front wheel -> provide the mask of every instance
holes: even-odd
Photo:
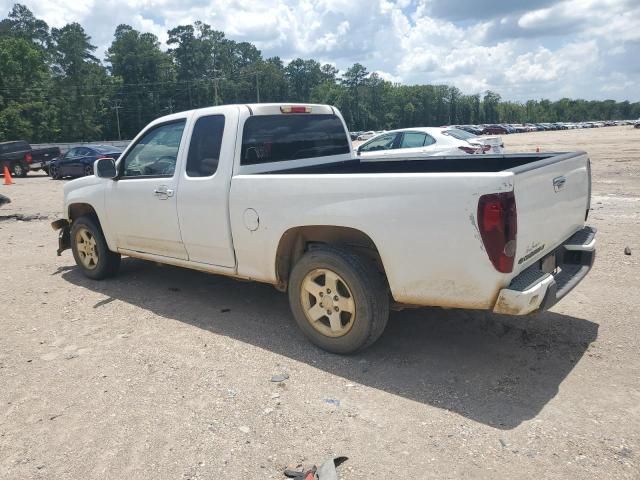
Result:
[[[50,176],[53,180],[57,180],[61,178],[59,170],[59,167],[54,164],[49,166],[49,172],[48,172]]]
[[[80,267],[84,275],[91,279],[100,280],[115,275],[119,269],[121,257],[120,254],[112,252],[108,249],[107,243],[101,230],[93,219],[85,216],[73,221],[70,234],[72,252],[77,265]]]
[[[385,329],[389,314],[389,293],[383,276],[377,269],[373,262],[363,257],[338,248],[324,247],[309,251],[297,262],[291,273],[289,284],[289,300],[292,312],[297,323],[303,332],[314,344],[327,351],[340,354],[349,354],[368,347],[378,339]]]

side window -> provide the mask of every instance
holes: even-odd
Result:
[[[90,154],[90,149],[89,149],[85,147],[81,147],[81,148],[76,149],[75,156],[78,157],[82,157],[89,156]]]
[[[424,146],[425,142],[426,134],[418,132],[405,132],[403,136],[402,142],[400,148],[416,148]]]
[[[66,160],[74,158],[77,156],[77,148],[73,148],[68,151],[67,152],[63,157]]]
[[[366,152],[392,149],[396,138],[397,134],[390,134],[384,135],[374,139],[360,148],[360,151]]]
[[[193,131],[187,161],[186,172],[189,177],[205,177],[212,176],[216,172],[219,160],[225,121],[224,115],[212,115],[199,118],[196,122]]]
[[[435,138],[427,134],[426,133],[425,138],[424,146],[427,146],[435,144],[436,142]]]
[[[185,120],[178,121],[157,126],[146,132],[128,153],[122,162],[122,177],[155,176],[170,177],[174,175],[182,135],[185,125]]]

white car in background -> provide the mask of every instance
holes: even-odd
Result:
[[[377,132],[373,131],[368,131],[360,134],[357,138],[358,141],[364,141],[369,139],[377,135]]]
[[[404,157],[413,155],[420,156],[449,156],[465,154],[481,154],[485,153],[500,154],[504,153],[504,145],[500,136],[487,136],[479,137],[460,129],[445,127],[421,127],[388,131],[372,138],[358,147],[356,151],[358,156],[362,158],[379,157]]]

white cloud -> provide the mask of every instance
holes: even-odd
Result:
[[[409,83],[449,83],[468,93],[492,89],[511,99],[564,96],[639,100],[640,69],[635,54],[640,48],[640,4],[637,0],[536,0],[486,1],[480,16],[472,0],[325,0],[181,0],[20,0],[55,28],[76,20],[81,23],[99,47],[99,55],[104,55],[118,23],[127,23],[138,29],[152,32],[165,42],[167,29],[201,20],[226,33],[230,38],[254,43],[267,56],[279,55],[286,61],[299,56],[330,62],[343,70],[358,61],[387,79]],[[0,0],[0,15],[8,12],[14,0]]]

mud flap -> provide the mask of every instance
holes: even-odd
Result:
[[[69,222],[65,219],[60,219],[51,223],[52,228],[55,230],[59,230],[57,256],[61,256],[62,252],[70,248],[70,226]]]

